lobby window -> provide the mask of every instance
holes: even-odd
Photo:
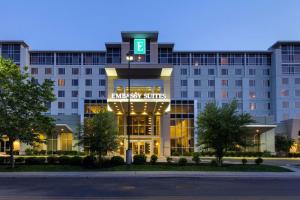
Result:
[[[79,73],[79,68],[72,68],[72,75],[78,75]]]
[[[51,75],[52,73],[52,68],[45,68],[45,74],[47,75]]]
[[[256,98],[256,92],[254,91],[250,91],[249,94],[249,98],[254,99]]]
[[[181,75],[187,75],[187,69],[185,68],[181,68],[180,71],[181,71]]]
[[[194,93],[194,97],[198,98],[201,97],[201,92],[199,91],[195,91]]]
[[[106,80],[104,79],[100,79],[99,82],[99,86],[105,86],[106,84]]]
[[[228,85],[228,80],[221,80],[221,85],[225,87],[229,86]]]
[[[256,103],[249,103],[249,109],[252,110],[256,110]]]
[[[187,98],[187,91],[181,91],[181,98]]]
[[[60,75],[64,75],[65,73],[65,68],[58,68],[58,74]]]
[[[53,65],[54,63],[54,53],[46,53],[36,52],[32,52],[34,53],[30,53],[30,64],[33,65]]]
[[[7,60],[10,59],[15,63],[15,64],[20,65],[20,56],[21,48],[20,44],[2,44],[2,50],[1,54],[3,58]]]
[[[101,52],[97,53],[83,53],[83,64],[86,65],[98,65],[105,64],[105,58],[106,60],[105,53],[106,52]]]
[[[221,75],[228,75],[228,69],[221,69]]]
[[[215,92],[213,91],[208,91],[208,98],[215,98]]]
[[[105,98],[106,96],[106,92],[104,91],[99,91],[99,97],[101,98]]]
[[[250,68],[249,71],[249,75],[253,76],[256,75],[256,69]]]
[[[59,65],[81,65],[81,53],[56,53],[56,64]]]
[[[78,107],[78,102],[72,102],[71,106],[73,110],[74,109],[77,109]]]
[[[249,86],[251,87],[255,87],[256,83],[256,81],[254,80],[249,80]]]
[[[201,86],[201,80],[194,80],[194,86]]]
[[[283,101],[282,104],[282,108],[289,108],[289,102],[287,101]]]
[[[65,107],[65,102],[58,102],[58,109],[64,109]]]
[[[242,87],[242,80],[235,80],[235,86],[238,87]]]
[[[65,97],[65,91],[61,90],[59,90],[58,93],[58,97]]]
[[[289,79],[287,78],[282,78],[281,81],[282,85],[286,85],[289,84]]]
[[[215,86],[215,80],[208,80],[208,86],[210,87]]]
[[[31,68],[31,74],[33,75],[37,75],[38,73],[38,68]]]
[[[282,89],[280,93],[282,97],[283,96],[289,96],[289,90],[285,89]]]
[[[242,69],[240,68],[236,68],[235,71],[235,75],[242,75]]]
[[[77,79],[72,79],[72,86],[78,86],[79,84],[79,80]]]
[[[226,91],[222,91],[221,93],[221,97],[224,98],[228,98],[228,92]]]
[[[85,82],[85,86],[92,86],[92,80],[90,79],[86,79]]]
[[[298,85],[300,84],[300,78],[295,78],[294,82],[297,86]]]
[[[101,75],[105,75],[105,69],[103,68],[99,68],[99,74]]]
[[[92,73],[92,68],[86,68],[85,71],[86,76],[87,75],[91,75]]]
[[[235,97],[240,99],[240,97],[241,99],[243,95],[242,91],[237,91]]]
[[[298,97],[300,96],[300,90],[295,90],[295,96]]]
[[[85,90],[85,97],[92,97],[92,91],[87,90],[86,92]]]
[[[65,80],[63,79],[58,79],[58,86],[65,86]]]
[[[78,91],[77,90],[73,90],[72,93],[72,97],[78,97]]]
[[[210,68],[209,70],[208,68],[208,75],[214,75],[215,74],[215,70]]]
[[[73,134],[71,133],[61,133],[60,138],[61,142],[60,140],[61,144],[61,150],[64,151],[71,151],[72,149],[73,143],[72,145],[73,138]]]
[[[181,86],[187,86],[187,80],[181,80]]]
[[[201,75],[201,69],[199,68],[195,68],[194,71],[194,75]]]

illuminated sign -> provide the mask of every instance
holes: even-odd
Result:
[[[144,39],[134,39],[134,54],[146,54],[146,40]]]
[[[130,93],[130,98],[133,99],[166,99],[166,95],[161,93],[140,93],[134,92],[136,93]],[[128,99],[129,95],[128,93],[112,93],[112,99]]]

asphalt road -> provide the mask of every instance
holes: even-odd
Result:
[[[207,177],[189,178],[162,178],[140,177],[133,177],[129,178],[0,178],[0,199],[94,199],[140,199],[144,200],[151,199],[173,199],[171,200],[183,199],[187,200],[192,199],[218,199],[222,200],[233,199],[270,199],[274,200],[281,199],[285,200],[294,199],[300,200],[300,178],[224,178],[211,178]]]

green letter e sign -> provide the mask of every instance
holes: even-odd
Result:
[[[146,40],[144,39],[134,39],[134,54],[145,54],[146,52]]]

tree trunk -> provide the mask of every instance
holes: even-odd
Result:
[[[11,138],[9,138],[10,152],[10,160],[11,168],[14,168],[15,167],[14,156],[14,145],[13,144],[14,140]]]

